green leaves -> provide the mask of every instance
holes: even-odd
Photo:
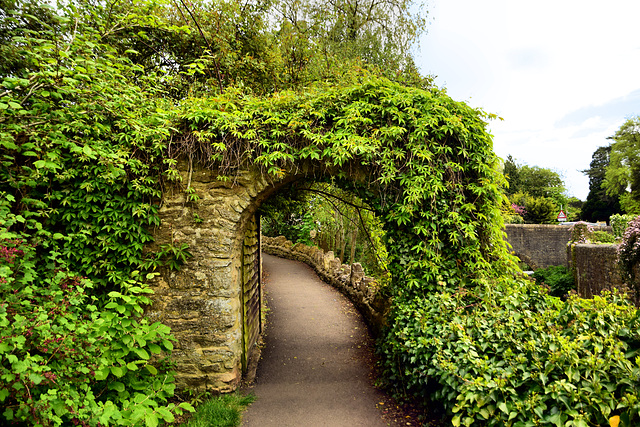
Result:
[[[16,420],[30,424],[57,425],[76,423],[119,425],[144,425],[145,421],[174,420],[173,413],[184,410],[165,401],[174,393],[173,377],[166,369],[163,351],[169,352],[172,348],[168,327],[142,319],[142,305],[149,304],[149,289],[131,279],[121,285],[122,292],[113,291],[109,295],[111,300],[102,310],[96,305],[96,298],[89,294],[93,286],[91,282],[69,272],[59,258],[60,254],[26,240],[25,236],[10,231],[5,227],[16,222],[16,216],[7,209],[14,198],[5,195],[0,202],[0,281],[0,400],[7,409],[2,416],[6,420]],[[48,259],[57,262],[49,264],[43,261]]]
[[[453,291],[444,290],[398,306],[394,324],[382,347],[394,346],[396,358],[402,361],[403,370],[397,372],[395,364],[387,363],[388,369],[401,379],[412,393],[421,393],[423,379],[413,372],[426,372],[441,385],[434,395],[454,414],[453,425],[527,425],[532,422],[553,425],[583,425],[587,421],[606,426],[607,419],[622,407],[633,421],[640,417],[640,406],[627,407],[628,396],[637,395],[640,369],[632,363],[635,356],[627,352],[630,344],[628,330],[639,330],[637,310],[615,294],[584,301],[574,296],[565,303],[546,295],[542,289],[531,283],[494,282],[482,288]],[[635,337],[632,346],[637,349],[640,341]]]

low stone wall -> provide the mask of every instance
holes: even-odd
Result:
[[[506,241],[511,245],[513,251],[522,261],[530,266],[534,270],[560,265],[568,266],[566,255],[566,245],[571,237],[571,227],[558,225],[526,224],[505,224]]]
[[[623,282],[617,262],[617,254],[618,244],[573,244],[567,246],[567,257],[568,263],[573,270],[578,295],[583,298],[591,298],[596,295],[600,295],[604,291],[610,291],[614,289],[627,293],[630,300],[639,305],[639,295],[634,291],[634,287],[624,283]]]
[[[622,281],[617,265],[617,249],[618,245],[612,244],[575,244],[567,246],[567,254],[568,262],[574,272],[574,277],[576,284],[576,289],[579,295],[584,298],[591,298],[595,295],[599,295],[603,290],[610,290],[614,288],[621,289],[625,288]]]
[[[262,248],[263,252],[280,257],[300,261],[312,267],[323,281],[330,284],[347,296],[362,315],[374,335],[378,335],[386,323],[386,318],[390,305],[390,301],[378,293],[380,286],[373,278],[365,276],[362,266],[358,262],[351,265],[344,264],[330,252],[325,253],[322,249],[298,243],[294,245],[283,236],[275,237],[276,238],[262,236]]]

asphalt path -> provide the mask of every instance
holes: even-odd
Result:
[[[291,426],[300,427],[387,426],[378,407],[383,395],[371,385],[370,358],[370,340],[367,329],[360,316],[347,299],[331,286],[321,281],[312,269],[305,264],[263,254],[263,269],[267,279],[264,287],[269,309],[265,341],[253,388],[257,399],[243,415],[243,427]]]

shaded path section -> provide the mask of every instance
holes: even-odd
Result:
[[[365,426],[369,427],[386,426],[376,405],[381,400],[381,394],[371,386],[368,358],[368,332],[358,313],[347,299],[331,286],[321,281],[312,269],[305,264],[263,254],[263,268],[267,276],[265,290],[267,295],[269,312],[265,346],[257,373],[254,389],[257,399],[243,415],[244,427],[298,426]]]

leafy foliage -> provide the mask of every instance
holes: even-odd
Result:
[[[2,68],[0,102],[0,212],[2,261],[0,290],[3,302],[0,317],[2,324],[0,392],[4,419],[46,425],[77,423],[84,425],[156,425],[161,420],[169,421],[182,409],[166,402],[174,387],[171,368],[160,358],[173,347],[167,326],[147,321],[142,315],[150,290],[141,283],[155,273],[141,269],[158,255],[142,251],[151,240],[148,227],[157,224],[157,205],[162,189],[162,157],[170,131],[170,117],[153,73],[146,74],[101,39],[107,21],[95,20],[89,26],[75,3],[55,12],[43,5],[25,21],[24,8],[36,5],[15,3],[10,11],[11,37],[3,40],[3,48],[19,54],[9,68]],[[181,254],[186,256],[185,248],[177,244]],[[175,260],[168,255],[160,263]],[[132,24],[125,19],[117,25]]]
[[[614,294],[587,301],[572,295],[566,303],[547,295],[538,285],[489,283],[483,289],[465,290],[444,290],[401,306],[393,323],[389,343],[383,350],[397,362],[388,366],[391,381],[401,382],[410,392],[427,396],[430,391],[452,414],[453,426],[532,426],[536,425],[565,426],[607,425],[609,417],[618,416],[629,426],[638,423],[640,408],[637,400],[640,367],[635,356],[639,347],[637,310]]]
[[[635,117],[627,120],[611,138],[615,142],[611,143],[610,162],[606,169],[605,179],[603,184],[606,189],[608,194],[614,196],[620,196],[620,202],[626,213],[640,214],[640,117]]]
[[[590,242],[593,243],[604,243],[606,244],[615,243],[616,239],[612,234],[605,231],[599,230],[595,230],[592,234],[590,238]]]
[[[568,294],[570,291],[575,289],[575,281],[572,272],[568,270],[565,266],[551,266],[545,269],[536,270],[533,275],[534,278],[537,285],[542,286],[547,286],[549,289],[549,294],[561,298]]]
[[[345,263],[360,262],[367,272],[382,281],[386,276],[386,266],[387,252],[382,240],[384,234],[380,220],[375,216],[371,208],[351,192],[340,189],[330,182],[313,182],[302,181],[284,189],[261,205],[263,233],[270,236],[282,235],[293,242],[319,246],[326,251],[331,251]]]
[[[566,198],[565,194],[566,190],[561,176],[556,172],[550,169],[536,166],[520,165],[509,155],[504,163],[504,173],[508,183],[508,194],[524,193],[536,198],[541,197],[548,197],[554,199],[559,205]]]
[[[628,226],[630,221],[637,217],[634,215],[627,215],[615,214],[610,217],[610,223],[614,237],[621,238],[624,234]]]
[[[157,425],[159,420],[174,421],[173,413],[192,408],[186,404],[179,407],[167,402],[174,389],[173,378],[162,355],[173,348],[169,328],[159,323],[149,323],[142,315],[144,305],[150,304],[149,289],[139,283],[135,274],[121,286],[122,292],[111,291],[104,309],[100,309],[92,290],[92,281],[67,271],[62,256],[44,241],[41,245],[27,242],[26,235],[10,232],[9,228],[24,219],[8,212],[10,198],[4,197],[0,206],[0,219],[3,225],[0,231],[0,371],[0,401],[4,410],[2,416],[6,421],[19,420],[35,425],[60,425],[72,423],[90,426],[103,425]]]
[[[536,197],[532,196],[527,193],[517,193],[510,196],[510,200],[517,206],[522,213],[520,214],[526,223],[547,224],[556,223],[557,215],[560,209],[556,204],[553,199],[545,197]]]

